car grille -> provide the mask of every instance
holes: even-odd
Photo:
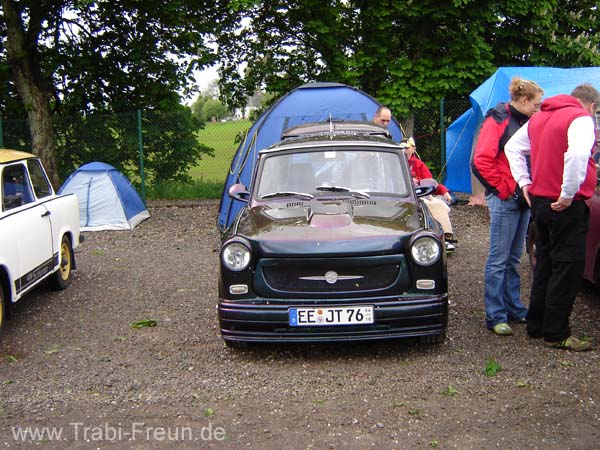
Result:
[[[380,294],[404,292],[410,285],[410,278],[407,265],[403,255],[389,255],[385,256],[342,258],[273,258],[263,259],[258,262],[255,280],[255,289],[259,295],[267,297],[308,296],[364,296],[370,292]]]

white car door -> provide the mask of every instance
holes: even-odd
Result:
[[[33,194],[25,165],[20,162],[4,167],[2,174],[4,211],[6,216],[3,220],[6,233],[4,243],[12,247],[11,253],[16,254],[16,261],[12,270],[18,272],[13,274],[17,295],[31,286],[38,280],[51,271],[54,265],[51,222],[50,214],[47,208],[37,200]]]

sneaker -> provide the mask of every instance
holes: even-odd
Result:
[[[447,254],[452,254],[456,250],[456,246],[455,245],[451,243],[446,241],[445,244],[445,249]]]
[[[585,351],[591,348],[591,344],[588,342],[580,340],[573,336],[571,336],[566,339],[562,341],[556,342],[552,342],[544,341],[545,345],[550,347],[569,350],[578,352],[579,351]]]
[[[509,325],[506,323],[499,323],[495,325],[494,325],[492,329],[493,332],[498,335],[504,335],[504,336],[513,334],[513,332]]]

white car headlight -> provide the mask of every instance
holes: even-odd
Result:
[[[233,242],[228,244],[223,248],[222,257],[223,264],[229,269],[233,271],[240,271],[246,269],[250,263],[251,255],[250,249],[247,246],[240,242]]]
[[[439,259],[441,252],[440,246],[437,240],[430,236],[424,236],[416,239],[411,245],[411,253],[412,257],[417,264],[428,266],[434,264]]]

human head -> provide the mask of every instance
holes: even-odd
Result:
[[[590,83],[586,83],[578,86],[572,91],[571,95],[579,100],[582,104],[585,109],[593,116],[595,115],[598,105],[600,102],[600,94]]]
[[[407,138],[403,138],[401,142],[400,143],[400,147],[403,148],[408,158],[412,157],[416,150],[416,146],[415,141],[413,137],[409,137]]]
[[[377,110],[373,119],[373,122],[380,125],[387,127],[389,124],[391,120],[391,111],[388,107],[384,106],[380,106]]]
[[[511,99],[510,104],[521,113],[529,117],[539,110],[541,105],[541,99],[544,93],[543,89],[536,83],[530,80],[526,80],[517,76],[512,78],[509,88]]]

